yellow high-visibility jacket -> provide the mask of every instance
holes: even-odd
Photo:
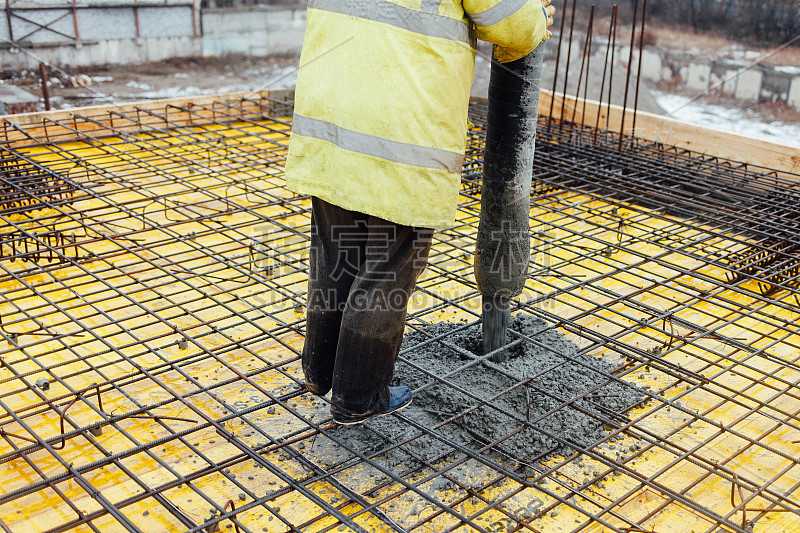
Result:
[[[330,203],[404,225],[440,229],[454,226],[461,171],[466,146],[468,101],[474,73],[476,37],[498,45],[494,57],[503,63],[527,56],[542,40],[546,31],[546,17],[540,0],[308,0],[307,26],[298,75],[291,140],[285,171],[287,187],[294,192],[316,196]]]

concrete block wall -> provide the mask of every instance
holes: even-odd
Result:
[[[126,64],[160,60],[170,57],[200,55],[201,49],[198,28],[198,18],[193,0],[144,0],[134,2],[130,0],[104,0],[103,4],[95,0],[79,0],[74,11],[64,0],[37,0],[38,9],[32,9],[23,0],[3,9],[0,19],[0,68],[8,70],[33,69],[42,61],[64,67],[69,67],[111,63]],[[24,19],[38,22],[46,27],[38,28]],[[42,4],[52,6],[41,10]]]
[[[794,108],[800,110],[800,67],[772,67],[760,64],[748,69],[743,64],[732,61],[714,59],[647,46],[642,53],[642,78],[654,82],[676,82],[694,92],[700,93],[709,90],[719,91],[723,94],[743,100],[772,102],[781,101]],[[630,55],[630,47],[619,44],[614,52],[615,64],[627,67]],[[603,62],[606,52],[606,42],[597,38],[593,44],[593,61]],[[585,37],[580,35],[573,35],[572,61],[579,61]],[[633,53],[633,67],[638,68],[639,51],[635,49]],[[566,44],[563,44],[561,61],[565,60]],[[554,41],[559,38],[555,34]]]
[[[13,16],[9,19],[7,9],[3,9],[2,20],[5,24],[0,24],[0,39],[11,40],[12,34],[15,39],[24,39],[30,42],[37,43],[64,39],[55,32],[60,32],[67,35],[74,36],[74,26],[71,11],[65,8],[30,10],[12,9],[10,13],[18,13],[26,19],[44,26],[53,21],[49,26],[56,31],[37,30],[37,26],[26,20]]]
[[[715,90],[729,96],[748,101],[786,101],[788,105],[800,110],[800,104],[796,98],[792,99],[790,95],[800,93],[800,78],[794,76],[788,71],[759,64],[746,70],[742,64],[733,61],[717,60],[658,49],[654,47],[645,47],[642,71],[644,78],[653,81],[677,81],[691,91],[700,92]]]
[[[305,7],[300,5],[284,6],[253,6],[197,11],[200,0],[135,0],[88,0],[79,0],[73,20],[71,7],[65,6],[65,0],[37,0],[37,9],[25,9],[27,0],[12,3],[10,19],[5,12],[0,15],[0,69],[7,70],[35,69],[40,61],[64,67],[110,64],[134,64],[176,57],[212,56],[234,53],[262,56],[300,52],[305,31]],[[62,16],[50,29],[38,28],[22,19],[30,19],[45,25]],[[54,6],[42,9],[42,3]]]
[[[216,56],[231,53],[238,53],[256,56],[264,56],[274,54],[299,53],[305,32],[306,18],[306,7],[287,7],[250,6],[243,8],[203,9],[202,18],[203,29],[202,50],[203,56]]]
[[[200,39],[192,37],[149,37],[138,38],[107,39],[66,44],[25,47],[24,50],[36,55],[30,55],[17,48],[8,48],[0,50],[0,69],[11,70],[35,69],[40,61],[66,68],[80,66],[112,64],[136,64],[151,61],[157,61],[173,57],[185,57],[198,56],[202,53]]]

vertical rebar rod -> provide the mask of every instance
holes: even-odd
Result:
[[[590,75],[590,67],[592,31],[595,11],[595,6],[593,3],[590,10],[590,14],[586,37],[582,53],[581,69],[576,90],[575,102],[571,121],[574,123],[578,105],[580,100],[581,84],[584,79],[584,66],[586,74],[584,86],[584,94],[582,114],[581,118],[583,124],[585,120],[586,101],[588,89],[588,83]]]
[[[641,24],[641,28],[639,38],[639,53],[634,105],[633,114],[632,135],[636,136],[636,123],[638,111],[638,107],[643,56],[644,36],[645,30],[646,16],[647,0],[643,0]]]
[[[606,47],[600,93],[598,100],[598,107],[597,114],[593,136],[593,142],[597,142],[597,132],[600,126],[600,118],[602,113],[604,93],[609,61],[609,55],[611,50],[612,34],[615,18],[616,20],[617,5],[615,4],[612,9],[612,17],[609,23],[609,29]]]
[[[44,103],[45,109],[47,111],[51,110],[50,103],[49,93],[48,86],[48,80],[46,67],[44,63],[40,61],[39,68],[41,81],[42,95]]]
[[[192,0],[192,19],[193,37],[198,37],[198,28],[197,21],[199,9],[199,0]]]
[[[5,5],[5,10],[9,40],[14,43],[14,38],[12,18],[12,12],[10,4],[10,0],[6,0]]]
[[[589,34],[589,46],[587,58],[587,75],[585,80],[584,95],[584,99],[582,113],[582,125],[586,125],[586,108],[588,96],[589,79],[591,71],[591,62],[593,46],[594,17],[595,13],[595,6],[593,3],[592,7],[589,26],[588,30]]]
[[[618,14],[618,6],[615,4],[613,11],[613,18],[612,27],[613,25],[612,38],[611,55],[609,79],[608,108],[606,118],[606,130],[608,130],[610,126],[610,119],[612,102],[613,84],[613,80],[615,68],[615,55]]]
[[[137,39],[141,37],[140,25],[139,16],[138,6],[134,5],[133,7],[133,11],[135,28],[135,35]]]
[[[76,41],[80,40],[79,24],[78,20],[77,11],[77,0],[72,0],[72,13],[74,32]]]
[[[634,7],[631,25],[631,35],[629,57],[627,67],[623,106],[621,120],[618,150],[622,149],[623,140],[625,133],[625,123],[630,83],[633,66],[632,64],[635,44],[635,40],[639,0],[634,0]]]
[[[568,83],[571,58],[572,42],[574,31],[576,8],[576,4],[577,0],[573,0],[570,26],[569,39],[565,69],[565,74],[564,78],[563,91],[561,104],[560,123],[563,124],[565,113],[565,106],[568,89]]]
[[[583,45],[581,50],[580,57],[580,64],[579,75],[576,87],[575,96],[575,105],[573,105],[572,115],[570,121],[574,123],[576,115],[577,109],[577,103],[580,97],[580,92],[584,74],[585,64],[586,51],[588,44],[588,40],[589,36],[588,31],[585,36]]]
[[[548,132],[552,122],[557,86],[560,63],[560,59],[563,40],[566,17],[566,11],[568,3],[568,0],[564,0],[564,3],[561,14],[561,19],[558,48],[556,52],[553,85],[548,120]]]

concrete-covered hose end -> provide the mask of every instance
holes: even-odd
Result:
[[[544,44],[540,44],[533,52],[515,62],[503,63],[492,61],[489,89],[487,125],[481,198],[481,212],[477,238],[474,268],[477,284],[483,300],[483,348],[485,354],[497,350],[506,344],[506,333],[510,317],[510,300],[521,293],[527,280],[530,250],[529,213],[540,83],[541,79]],[[509,351],[502,351],[492,357],[494,361],[505,360]]]

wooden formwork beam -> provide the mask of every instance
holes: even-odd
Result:
[[[635,136],[642,138],[676,146],[711,156],[734,160],[796,174],[800,172],[800,149],[747,137],[707,127],[690,124],[669,117],[642,112],[637,112]],[[560,117],[563,108],[565,120],[571,120],[574,114],[574,122],[594,126],[599,110],[601,127],[605,125],[608,116],[609,130],[620,131],[622,115],[622,107],[613,105],[609,107],[596,101],[571,98],[556,94],[554,98],[550,91],[542,91],[539,103],[540,114],[549,114],[551,102],[553,103],[553,117]],[[626,134],[632,134],[633,117],[629,108],[626,118]],[[794,177],[800,181],[800,176]]]

